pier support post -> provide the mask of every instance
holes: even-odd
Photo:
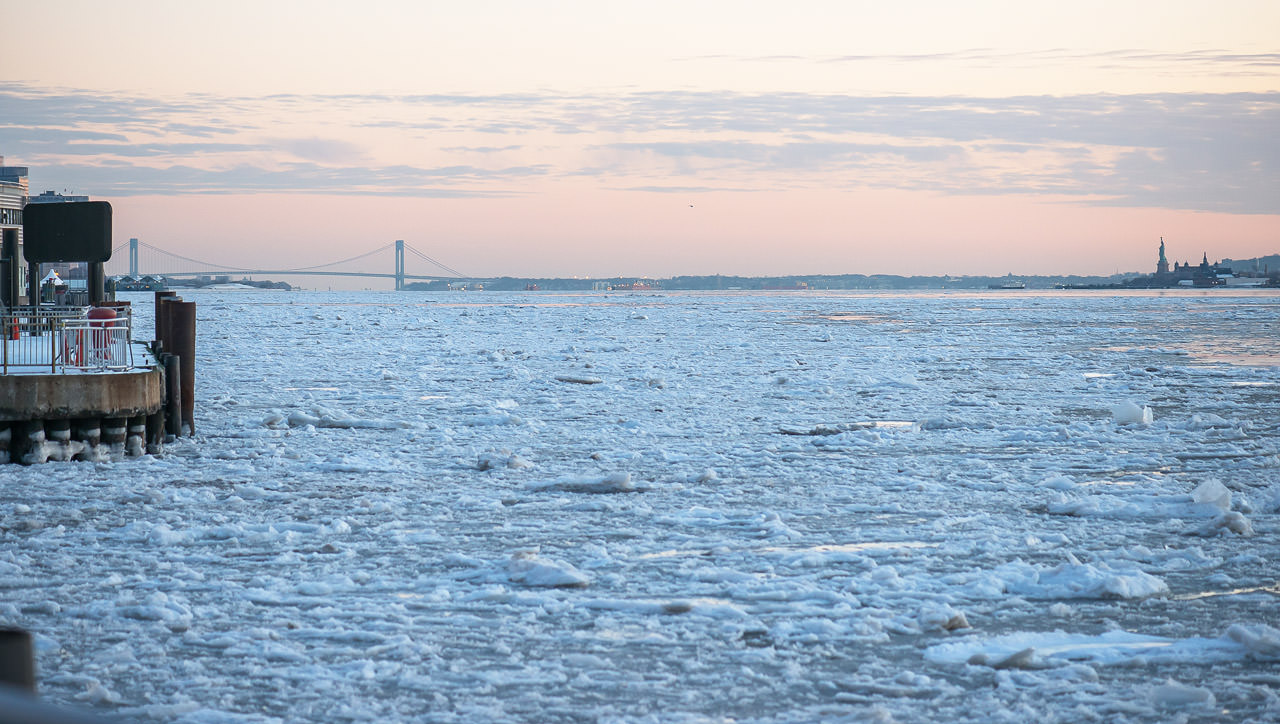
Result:
[[[93,448],[100,444],[101,440],[101,421],[96,418],[81,418],[72,422],[71,439],[77,441],[82,442],[88,447]]]
[[[164,351],[168,351],[167,326],[167,308],[164,306],[168,300],[176,299],[176,292],[169,290],[155,291],[154,319],[155,321],[155,335],[154,339],[163,343],[164,347]]]
[[[101,435],[102,443],[110,446],[113,450],[117,448],[123,449],[127,439],[127,423],[125,419],[121,418],[107,418],[102,421]]]
[[[89,297],[90,306],[101,306],[105,300],[105,279],[104,266],[102,262],[91,262],[88,264],[87,277],[87,282]]]
[[[95,460],[98,453],[98,446],[101,441],[101,424],[98,418],[81,418],[71,421],[71,442],[84,446],[73,455],[73,459],[85,461]]]
[[[56,460],[67,460],[71,458],[71,423],[69,419],[49,419],[44,422],[45,436],[48,450],[49,458]]]
[[[176,438],[182,435],[182,406],[181,361],[178,356],[171,354],[164,354],[162,358],[165,372],[165,429],[167,434]]]
[[[3,300],[4,306],[9,307],[18,306],[20,297],[19,272],[21,262],[18,253],[18,228],[4,228],[3,233],[0,254],[4,261]]]
[[[126,454],[135,457],[145,454],[146,420],[145,416],[139,415],[128,419],[126,446]]]
[[[28,262],[28,290],[29,298],[28,303],[33,306],[38,305],[40,300],[40,264],[35,262]]]
[[[151,455],[157,455],[162,452],[165,434],[164,415],[164,409],[151,414],[146,417],[146,452]]]
[[[43,443],[43,421],[16,421],[11,424],[10,454],[10,462],[29,464],[28,457],[37,442]],[[39,440],[34,439],[38,434]]]
[[[31,634],[23,630],[14,628],[2,628],[0,632],[0,683],[18,687],[31,693],[36,693],[36,686],[34,652]]]
[[[172,345],[171,351],[181,358],[180,372],[181,376],[181,402],[183,434],[194,436],[195,432],[194,409],[196,330],[196,302],[168,302],[170,309],[170,330]]]

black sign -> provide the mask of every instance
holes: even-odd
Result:
[[[24,256],[28,263],[71,262],[105,262],[110,258],[112,247],[112,211],[110,203],[103,201],[28,204],[24,210],[23,236]]]

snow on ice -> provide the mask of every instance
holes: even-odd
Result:
[[[35,633],[42,697],[51,702],[140,721],[218,722],[337,721],[890,721],[894,722],[1280,720],[1280,583],[1280,360],[1274,351],[1280,296],[1263,292],[905,294],[558,294],[278,293],[194,292],[200,310],[198,438],[169,444],[164,456],[6,467],[0,475],[0,623]],[[136,314],[146,319],[151,299],[138,294]]]

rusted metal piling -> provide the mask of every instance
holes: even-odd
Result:
[[[196,306],[194,302],[186,302],[169,291],[155,292],[156,340],[153,346],[166,372],[165,429],[172,435],[195,435],[194,404],[196,327]]]

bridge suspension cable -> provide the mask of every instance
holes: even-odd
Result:
[[[228,271],[247,271],[242,267],[235,267],[207,262],[195,259],[168,251],[143,242],[139,242],[141,246],[161,254],[199,265],[203,267],[215,268]]]
[[[467,276],[455,269],[444,264],[421,252],[411,246],[406,244],[405,249],[411,252],[418,257],[434,265],[439,268],[444,270],[456,277],[463,278],[468,278]]]
[[[319,269],[330,266],[334,266],[359,260],[387,250],[394,247],[394,242],[370,251],[342,260],[317,265],[287,269],[282,271],[298,272]]]

